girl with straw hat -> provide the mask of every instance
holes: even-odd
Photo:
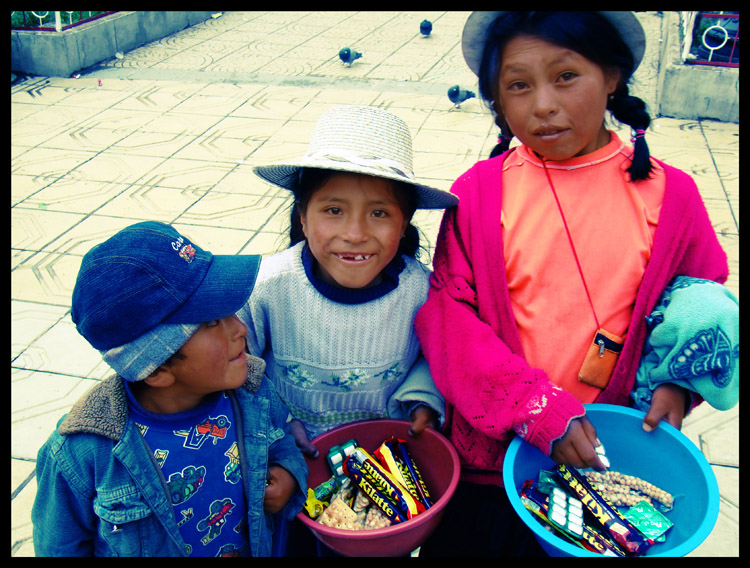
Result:
[[[250,349],[267,360],[267,372],[310,438],[342,424],[358,419],[425,416],[429,408],[432,421],[442,415],[442,399],[419,360],[419,346],[412,329],[413,316],[426,298],[429,269],[416,258],[419,248],[419,234],[410,221],[416,208],[439,209],[455,205],[459,201],[453,195],[419,182],[412,171],[412,143],[407,125],[395,115],[375,107],[350,105],[335,107],[322,115],[315,128],[305,156],[295,161],[255,167],[256,175],[293,193],[295,200],[291,215],[290,248],[262,261],[254,295],[246,306]],[[420,433],[428,420],[421,419],[414,429]]]
[[[397,116],[376,107],[349,105],[332,108],[319,119],[304,157],[284,163],[260,166],[254,170],[261,178],[291,191],[294,197],[290,235],[291,247],[262,261],[253,295],[239,315],[249,328],[248,341],[250,352],[266,359],[268,374],[290,410],[299,445],[310,456],[318,453],[309,440],[335,427],[352,421],[390,417],[411,420],[414,436],[428,426],[438,427],[444,417],[443,397],[435,387],[413,330],[414,316],[427,297],[430,269],[418,260],[419,234],[410,221],[416,208],[441,209],[457,205],[457,197],[416,180],[412,166],[412,141],[407,125]]]

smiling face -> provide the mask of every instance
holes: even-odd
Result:
[[[590,153],[607,144],[610,140],[603,121],[608,96],[615,91],[619,76],[615,73],[606,74],[601,67],[574,51],[534,37],[521,35],[509,40],[503,52],[499,76],[498,95],[499,111],[516,137],[537,153],[550,160],[561,160]]]
[[[379,283],[382,271],[397,254],[400,241],[410,221],[404,214],[394,191],[393,182],[381,178],[349,173],[336,173],[312,194],[305,211],[299,214],[305,237],[318,266],[319,277],[328,283],[347,288],[365,288]]]
[[[245,349],[245,339],[248,327],[233,315],[224,318],[203,323],[198,329],[181,347],[176,354],[157,368],[145,381],[132,383],[131,387],[139,403],[148,410],[159,413],[171,413],[180,412],[194,408],[211,393],[239,388],[248,377],[247,356]]]
[[[193,389],[199,393],[203,391],[207,393],[236,388],[242,385],[247,377],[247,357],[245,351],[245,340],[247,328],[235,315],[201,324],[199,328],[181,348],[180,351],[184,358],[174,362],[170,369],[173,374],[180,376],[188,389]]]

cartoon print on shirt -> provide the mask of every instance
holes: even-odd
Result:
[[[240,557],[244,556],[242,549],[237,548],[235,544],[228,544],[221,547],[215,557]]]
[[[229,458],[229,459],[224,469],[224,478],[228,483],[237,484],[241,479],[239,452],[238,446],[235,441],[230,448],[223,454]]]
[[[174,435],[186,438],[183,447],[196,450],[200,449],[206,440],[211,439],[215,446],[219,439],[224,439],[231,425],[229,420],[224,414],[217,417],[210,417],[203,422],[192,427],[188,430],[175,430]]]
[[[158,466],[162,469],[165,463],[169,453],[169,450],[156,449],[153,454]]]
[[[206,545],[220,535],[223,527],[226,522],[227,516],[231,514],[235,505],[230,498],[220,500],[216,500],[212,502],[209,508],[209,515],[203,519],[201,519],[197,525],[197,529],[201,531],[209,530],[207,534],[201,538],[201,542]]]
[[[181,510],[180,513],[182,515],[182,519],[178,523],[178,527],[182,526],[184,524],[190,520],[194,517],[194,513],[193,508],[189,508],[185,510]]]
[[[186,501],[195,494],[202,485],[205,479],[206,470],[204,466],[187,466],[180,472],[176,472],[170,475],[167,484],[172,504],[176,505]]]
[[[680,354],[671,360],[668,368],[670,376],[676,379],[690,380],[708,374],[717,388],[723,388],[728,384],[733,374],[735,361],[738,357],[738,344],[733,351],[731,340],[719,327],[702,330],[686,342],[679,351]]]

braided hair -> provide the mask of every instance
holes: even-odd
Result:
[[[502,14],[489,26],[479,72],[479,87],[480,95],[494,115],[496,124],[500,130],[497,144],[490,154],[491,158],[508,150],[513,134],[497,106],[501,57],[505,47],[510,40],[520,35],[537,37],[553,44],[573,50],[600,66],[604,71],[617,71],[621,74],[619,84],[607,102],[607,108],[616,120],[631,127],[634,132],[634,150],[631,164],[627,170],[632,181],[647,180],[652,170],[649,149],[644,136],[651,120],[643,100],[629,94],[628,84],[635,69],[635,63],[632,53],[612,24],[604,17],[594,12],[509,12]]]

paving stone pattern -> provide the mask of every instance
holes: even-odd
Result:
[[[286,247],[289,194],[260,180],[251,171],[252,166],[303,154],[315,121],[328,107],[352,103],[378,106],[397,114],[408,124],[414,140],[416,176],[443,189],[479,159],[487,157],[497,137],[489,113],[478,99],[471,99],[455,109],[445,93],[454,84],[476,91],[476,79],[462,59],[459,36],[469,12],[230,12],[104,62],[74,78],[30,77],[11,85],[11,556],[34,556],[29,516],[36,489],[34,470],[36,453],[59,419],[87,389],[110,373],[97,352],[78,335],[70,317],[70,297],[83,253],[118,230],[140,220],[166,221],[213,252],[270,254]],[[730,286],[739,296],[739,133],[737,124],[656,118],[647,136],[654,155],[691,173],[698,182],[713,223],[730,258]],[[721,490],[721,510],[715,530],[693,556],[733,556],[739,554],[739,407],[720,413],[704,404],[686,420],[683,431],[700,447],[714,467]],[[648,50],[631,89],[654,108],[662,17],[657,12],[640,12],[648,37]],[[441,212],[418,212],[416,222],[433,248]],[[337,51],[346,45],[364,54],[350,68],[341,64]],[[434,22],[430,38],[420,37],[419,24],[424,18]],[[629,131],[614,127],[625,138]]]

